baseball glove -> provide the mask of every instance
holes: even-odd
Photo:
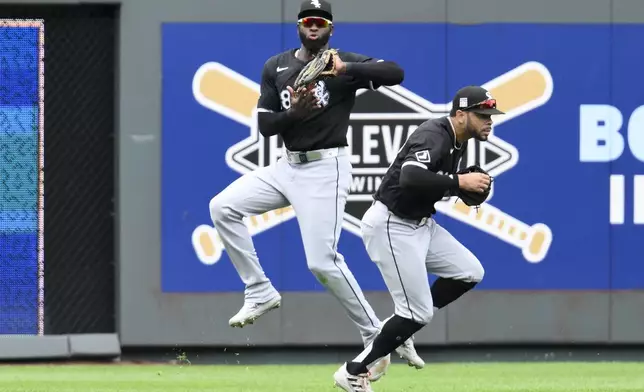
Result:
[[[296,90],[302,86],[306,86],[315,81],[322,76],[335,76],[336,72],[335,67],[335,56],[338,56],[337,49],[328,49],[321,52],[308,63],[304,67],[300,72],[294,83],[293,89]]]
[[[478,192],[470,191],[459,189],[456,196],[462,200],[465,205],[470,206],[479,206],[484,203],[490,194],[491,186],[493,179],[490,175],[490,184],[487,189],[483,192]],[[478,165],[473,165],[468,167],[457,172],[456,174],[464,174],[474,172],[482,173],[489,176],[489,174]]]

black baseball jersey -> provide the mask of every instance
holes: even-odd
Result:
[[[431,171],[440,175],[451,175],[458,171],[458,167],[467,147],[467,143],[457,146],[454,132],[447,116],[441,118],[431,119],[421,124],[410,136],[399,152],[383,178],[382,182],[373,198],[387,205],[390,211],[403,218],[412,219],[420,219],[435,214],[434,203],[449,195],[449,191],[439,190],[435,192],[420,192],[403,189],[399,184],[402,167],[408,165],[415,165]]]
[[[296,126],[292,129],[280,132],[286,148],[292,151],[306,151],[329,148],[347,146],[346,135],[349,123],[349,117],[354,105],[356,90],[363,88],[377,89],[370,81],[357,79],[351,76],[342,74],[336,77],[328,77],[316,82],[315,93],[321,102],[322,107],[314,110]],[[272,112],[287,111],[290,107],[290,94],[286,87],[292,86],[299,73],[306,63],[295,56],[296,49],[292,49],[271,57],[265,64],[262,72],[260,97],[257,105],[258,109]],[[356,53],[338,51],[340,58],[343,62],[369,62],[378,60]]]

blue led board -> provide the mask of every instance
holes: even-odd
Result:
[[[0,334],[43,335],[44,303],[44,251],[43,247],[44,185],[43,168],[44,154],[44,25],[40,20],[0,20]]]

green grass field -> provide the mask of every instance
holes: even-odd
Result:
[[[322,365],[310,366],[250,366],[236,365],[224,366],[176,365],[91,365],[85,366],[57,365],[13,366],[0,366],[0,392],[91,392],[95,391],[126,392],[143,391],[148,392],[181,391],[236,392],[341,391],[333,388],[332,375],[337,366]],[[428,364],[425,369],[417,370],[398,364],[393,364],[385,377],[372,385],[375,392],[413,391],[422,392],[498,392],[502,391],[577,392],[644,392],[644,363],[549,363]]]

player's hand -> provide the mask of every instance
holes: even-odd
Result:
[[[481,173],[468,173],[458,175],[459,185],[460,188],[469,191],[484,193],[488,188],[490,184],[491,180],[489,176],[485,174]]]
[[[321,104],[317,98],[314,93],[314,87],[309,88],[302,86],[295,92],[291,86],[287,86],[287,90],[288,90],[291,96],[291,110],[298,114],[303,114],[310,111],[321,107]]]
[[[346,72],[346,63],[345,63],[339,58],[341,57],[337,54],[333,56],[334,68],[334,75],[338,75],[342,74]]]

